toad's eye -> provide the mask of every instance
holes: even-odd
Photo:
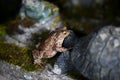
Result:
[[[68,32],[63,32],[63,34],[66,34]]]

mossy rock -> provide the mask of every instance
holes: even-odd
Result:
[[[39,68],[39,70],[43,68],[42,67],[34,65],[33,63],[32,56],[32,52],[33,48],[31,47],[32,48],[26,47],[22,48],[15,46],[17,45],[11,44],[13,45],[9,44],[6,44],[1,41],[0,44],[0,60],[9,62],[10,63],[21,66],[23,68],[28,71],[38,70]]]

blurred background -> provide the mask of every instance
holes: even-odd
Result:
[[[64,24],[70,26],[70,28],[77,30],[81,30],[82,32],[82,29],[84,33],[88,33],[92,31],[92,29],[98,27],[106,25],[114,25],[119,26],[120,18],[120,7],[119,5],[120,1],[118,0],[46,0],[53,4],[57,5],[60,10],[60,14],[63,20],[63,23],[66,23]],[[0,0],[0,11],[1,9],[0,18],[0,23],[6,22],[6,21],[14,18],[19,11],[21,6],[22,0]],[[44,0],[39,0],[42,1]]]
[[[119,26],[120,24],[120,13],[119,8],[120,10],[120,4],[119,6],[120,1],[118,0],[47,0],[50,1],[52,3],[53,3],[59,7],[60,8],[60,12],[62,16],[63,20],[65,20],[66,23],[72,27],[70,28],[74,27],[75,29],[78,28],[77,30],[79,30],[78,26],[79,27],[82,26],[82,27],[86,33],[88,33],[92,31],[94,29],[98,27],[101,27],[107,25],[114,25]]]
[[[49,2],[54,4],[57,5],[60,10],[60,14],[64,23],[71,28],[77,30],[84,30],[85,33],[89,33],[90,32],[94,29],[101,26],[108,25],[115,25],[119,26],[120,18],[120,13],[119,9],[120,9],[119,3],[120,1],[118,0],[47,0],[45,1],[49,1]],[[0,11],[1,9],[0,16],[0,23],[2,23],[6,22],[6,21],[14,18],[18,13],[20,9],[22,0],[1,0],[0,3]],[[44,1],[42,0],[41,0],[39,1]]]

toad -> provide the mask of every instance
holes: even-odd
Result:
[[[68,48],[62,47],[62,44],[64,40],[71,32],[71,30],[67,30],[66,28],[61,28],[63,29],[58,29],[50,33],[49,37],[42,43],[40,45],[39,43],[35,50],[33,50],[33,52],[32,56],[33,54],[34,64],[40,65],[41,63],[41,59],[46,58],[51,58],[58,52],[63,52],[68,50]]]

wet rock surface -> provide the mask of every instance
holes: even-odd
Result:
[[[84,76],[91,80],[100,80],[98,79],[105,80],[119,80],[120,73],[119,68],[120,68],[119,63],[119,52],[120,44],[119,46],[120,40],[120,34],[119,36],[120,29],[119,27],[111,26],[106,26],[98,31],[86,37],[79,39],[78,43],[75,45],[72,51],[62,53],[60,57],[58,59],[55,65],[57,65],[60,69],[61,72],[59,73],[64,73],[72,71],[76,71],[83,75]]]

